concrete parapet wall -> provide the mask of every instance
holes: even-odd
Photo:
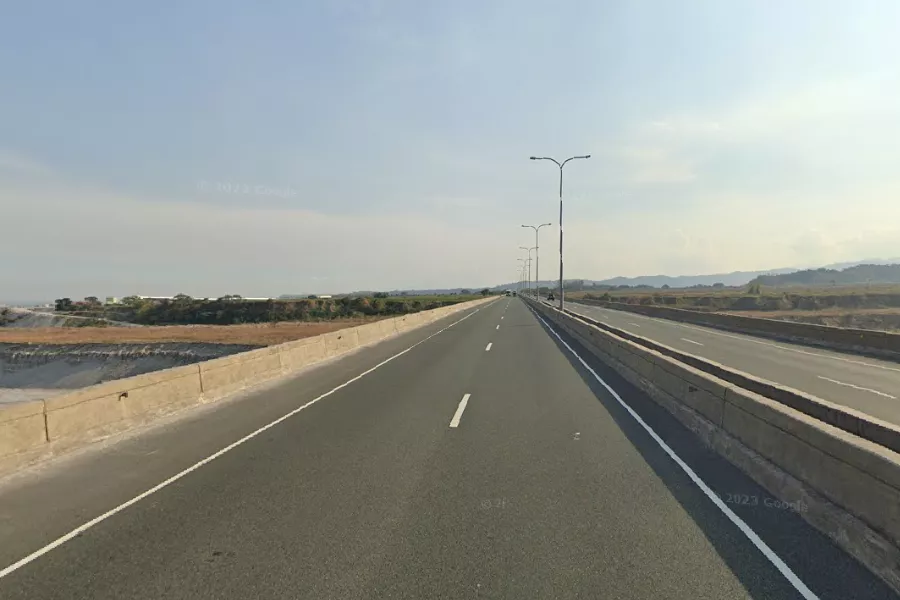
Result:
[[[799,514],[895,589],[900,592],[900,453],[814,417],[783,402],[790,399],[790,391],[760,379],[758,391],[772,391],[771,397],[749,390],[653,349],[622,337],[587,320],[563,313],[543,303],[529,302],[540,316],[579,340],[589,352],[618,372],[622,377],[643,390],[709,446],[782,501],[808,507]],[[859,422],[853,427],[860,431],[882,431],[878,422],[868,428]],[[828,403],[805,394],[806,401]],[[866,415],[850,415],[858,421],[866,421]]]
[[[159,417],[189,407],[218,400],[236,392],[291,374],[311,365],[341,356],[456,313],[492,301],[495,296],[446,307],[378,321],[317,336],[201,362],[107,382],[33,402],[0,405],[0,476],[36,462],[150,422]]]

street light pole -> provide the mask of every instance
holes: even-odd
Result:
[[[528,261],[522,258],[516,259],[522,263],[521,267],[520,276],[520,294],[522,290],[522,284],[525,280],[525,274]]]
[[[531,156],[530,160],[549,160],[553,162],[558,166],[560,175],[559,180],[559,217],[560,247],[559,251],[560,255],[559,272],[559,307],[561,311],[564,309],[564,294],[563,279],[564,275],[563,268],[563,168],[569,161],[577,159],[588,159],[591,155],[584,155],[582,156],[574,156],[567,159],[561,163],[555,159],[550,157],[541,157]]]
[[[540,288],[539,265],[539,239],[538,232],[541,227],[553,225],[551,223],[545,223],[537,226],[531,225],[521,225],[521,227],[534,229],[535,233],[535,293],[538,300],[540,299]]]
[[[530,291],[531,287],[531,250],[537,249],[533,247],[529,248],[530,247],[519,247],[519,248],[527,251],[528,253],[527,263],[528,267],[528,284],[527,291]]]

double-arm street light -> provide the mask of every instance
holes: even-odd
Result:
[[[539,258],[539,244],[538,233],[540,228],[546,226],[551,226],[553,223],[546,223],[539,225],[521,225],[521,227],[534,229],[535,233],[535,290],[538,300],[540,297]]]
[[[528,269],[527,280],[528,284],[526,287],[527,290],[530,290],[531,286],[531,251],[537,249],[533,247],[528,247],[520,246],[519,248],[528,252],[527,259],[527,265]]]
[[[560,236],[559,234],[560,242],[559,285],[559,307],[562,311],[564,307],[563,294],[564,290],[563,285],[563,279],[564,275],[563,270],[563,168],[569,161],[577,159],[588,159],[591,155],[584,155],[582,156],[574,156],[560,162],[553,158],[549,157],[541,157],[531,156],[530,160],[547,160],[551,161],[557,165],[559,169],[559,190],[560,212],[559,220]]]
[[[527,259],[521,258],[517,258],[517,261],[521,262],[520,279],[520,284],[519,289],[520,293],[521,293],[525,279],[525,275],[528,262]]]

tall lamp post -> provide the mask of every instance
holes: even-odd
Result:
[[[525,276],[527,264],[527,259],[522,258],[518,258],[517,261],[521,262],[520,281],[519,292],[521,293],[525,279]]]
[[[557,165],[559,169],[559,186],[560,214],[559,219],[560,237],[559,289],[559,306],[560,310],[564,310],[563,265],[563,168],[569,161],[577,159],[588,159],[591,155],[585,155],[581,156],[574,156],[560,162],[553,158],[549,157],[541,157],[531,156],[530,160],[547,160],[551,161]]]
[[[540,300],[540,289],[539,266],[539,238],[538,233],[540,228],[546,226],[551,226],[553,223],[546,223],[539,225],[521,225],[521,227],[534,229],[535,233],[535,291],[537,299]]]
[[[527,261],[528,269],[527,280],[528,284],[526,287],[526,291],[530,294],[531,284],[531,251],[535,249],[534,247],[528,247],[520,246],[519,248],[528,252]]]

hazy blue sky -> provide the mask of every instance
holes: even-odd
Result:
[[[491,284],[514,280],[518,247],[534,240],[520,223],[554,222],[542,231],[543,279],[557,272],[557,173],[552,163],[528,161],[528,155],[594,155],[566,167],[566,271],[571,277],[697,273],[768,268],[900,255],[900,2],[768,1],[506,1],[339,0],[264,2],[82,2],[8,3],[0,22],[0,298],[23,299],[132,293],[266,296],[280,293]],[[220,189],[225,182],[242,186],[238,193]]]

